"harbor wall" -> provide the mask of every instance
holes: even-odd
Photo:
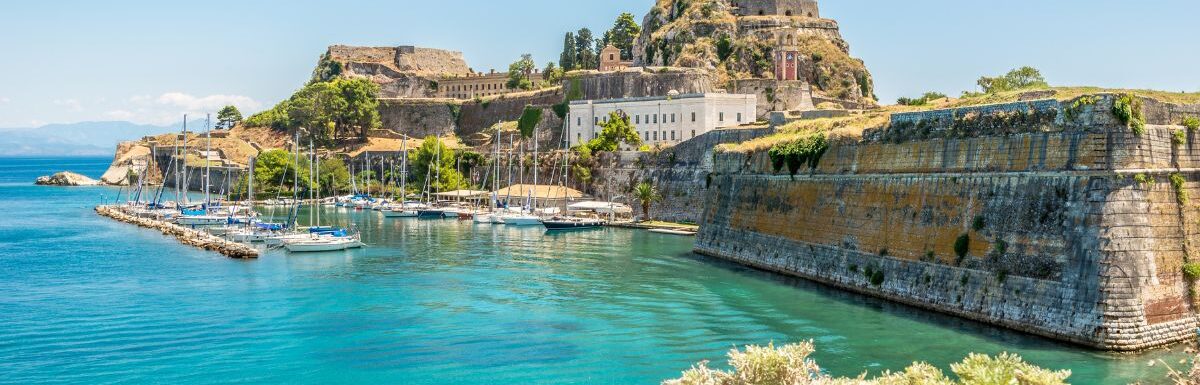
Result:
[[[1197,325],[1192,280],[1184,276],[1183,265],[1197,260],[1193,241],[1200,233],[1200,214],[1193,198],[1200,192],[1200,138],[1189,132],[1181,144],[1172,143],[1172,135],[1182,127],[1151,124],[1142,136],[1106,117],[1112,105],[1102,101],[1092,108],[1053,117],[1051,126],[1007,127],[1004,135],[963,133],[921,134],[933,139],[896,139],[898,133],[885,133],[877,140],[831,145],[815,169],[790,175],[788,170],[775,171],[765,153],[717,153],[694,248],[700,253],[924,308],[1101,349],[1122,351],[1146,349],[1192,338]],[[1044,105],[1058,113],[1065,104]]]

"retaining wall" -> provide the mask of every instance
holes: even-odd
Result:
[[[1196,197],[1200,190],[1199,138],[1189,133],[1184,144],[1172,144],[1171,136],[1178,126],[1152,126],[1140,137],[1123,125],[1106,124],[1074,125],[1048,132],[1041,128],[1013,134],[915,140],[893,143],[877,141],[832,145],[815,168],[793,176],[785,169],[776,173],[767,154],[717,153],[695,248],[698,252],[916,306],[1106,350],[1141,350],[1192,338],[1197,324],[1190,283],[1181,272],[1184,264],[1197,258],[1192,240],[1200,233],[1200,212],[1194,199],[1180,200],[1177,192]],[[1181,176],[1186,181],[1176,190],[1168,178]],[[955,243],[966,247],[961,257]]]

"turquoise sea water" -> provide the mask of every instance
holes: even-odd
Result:
[[[690,239],[615,228],[548,236],[539,230],[444,221],[386,220],[376,213],[327,210],[323,217],[360,228],[370,248],[347,252],[295,255],[272,251],[253,261],[232,260],[182,245],[157,233],[97,217],[90,208],[117,189],[36,187],[30,184],[36,176],[67,169],[93,176],[101,174],[109,159],[0,159],[0,383],[290,383],[523,384],[653,384],[676,375],[700,359],[724,363],[724,353],[734,345],[816,340],[818,362],[832,374],[847,375],[901,368],[918,359],[946,368],[970,352],[1017,352],[1033,363],[1057,369],[1072,368],[1074,384],[1160,382],[1162,365],[1148,366],[1150,359],[1180,360],[1182,353],[1158,351],[1134,355],[1110,355],[830,289],[807,282],[744,268],[690,253]]]

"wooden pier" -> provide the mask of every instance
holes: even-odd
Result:
[[[248,259],[259,257],[259,250],[244,244],[229,241],[200,230],[190,229],[173,223],[152,219],[138,217],[125,212],[119,206],[101,205],[94,209],[100,215],[123,222],[161,231],[165,235],[175,236],[181,243],[207,250],[215,251],[231,258]]]

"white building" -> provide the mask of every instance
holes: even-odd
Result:
[[[629,116],[630,122],[642,138],[643,143],[649,145],[672,145],[692,138],[718,128],[731,127],[754,122],[756,114],[756,96],[747,94],[724,94],[709,93],[673,95],[668,97],[648,97],[600,100],[571,101],[570,108],[568,135],[571,146],[579,145],[597,137],[603,129],[600,124],[606,122],[611,112],[621,111]],[[626,146],[622,145],[623,150],[632,150]]]

